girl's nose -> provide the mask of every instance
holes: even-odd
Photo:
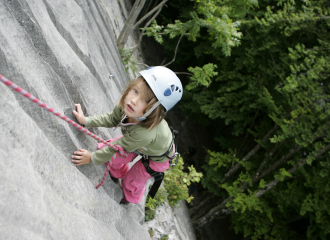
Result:
[[[135,105],[136,105],[138,98],[139,97],[135,97],[131,99],[131,102]]]

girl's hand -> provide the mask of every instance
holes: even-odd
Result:
[[[79,104],[75,104],[77,111],[73,110],[73,113],[77,119],[80,124],[85,125],[85,117],[81,108],[81,105]]]
[[[76,151],[73,153],[77,155],[71,155],[72,159],[72,163],[73,162],[75,166],[78,166],[91,163],[91,153],[88,151],[84,149],[79,149],[79,151]]]

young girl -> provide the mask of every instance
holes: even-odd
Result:
[[[117,105],[112,112],[91,117],[85,117],[79,104],[75,104],[77,111],[72,111],[79,122],[87,127],[120,127],[123,135],[109,141],[119,145],[126,151],[131,153],[125,158],[121,158],[116,151],[102,143],[98,144],[98,150],[91,153],[89,151],[82,149],[75,151],[71,161],[77,166],[92,163],[97,166],[105,163],[110,165],[110,175],[114,178],[122,178],[122,185],[124,196],[120,203],[139,203],[143,196],[145,189],[144,187],[146,182],[152,176],[147,172],[146,167],[140,159],[130,170],[128,164],[139,154],[150,160],[149,167],[156,172],[163,172],[169,168],[169,159],[175,154],[176,148],[173,143],[173,135],[167,123],[164,119],[165,113],[169,110],[181,99],[183,91],[181,82],[174,72],[165,67],[157,66],[140,72],[141,76],[130,83],[124,91]]]

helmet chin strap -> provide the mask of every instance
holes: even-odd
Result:
[[[153,106],[153,107],[148,110],[143,116],[135,118],[135,120],[139,121],[143,121],[147,119],[147,117],[152,113],[150,112],[154,111],[154,109],[160,105],[160,103],[158,100]]]

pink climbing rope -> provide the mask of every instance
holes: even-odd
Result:
[[[29,93],[9,80],[4,77],[5,76],[0,75],[0,81],[4,83],[6,85],[22,95],[46,110],[51,113],[65,121],[74,127],[82,132],[83,132],[97,140],[105,144],[115,150],[119,152],[119,157],[123,157],[124,158],[128,156],[128,152],[127,152],[120,146],[116,144],[113,144],[113,145],[109,142],[107,142],[101,138],[91,132],[64,115],[56,111],[52,108],[48,106],[40,100]],[[96,187],[97,189],[101,186],[102,186],[110,169],[110,165],[108,165],[101,181]]]

